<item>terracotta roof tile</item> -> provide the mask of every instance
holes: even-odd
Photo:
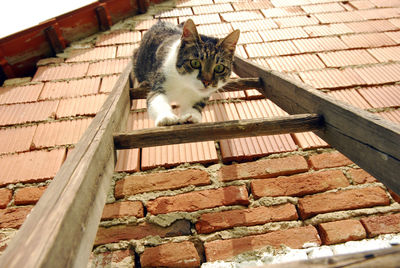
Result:
[[[138,21],[134,28],[136,31],[140,31],[147,30],[152,26],[157,23],[157,21],[160,19],[156,18],[158,19],[152,19],[140,21]],[[160,20],[164,21],[166,21],[176,25],[177,23],[178,25],[178,19],[176,18],[163,18]]]
[[[274,20],[275,22],[280,28],[291,27],[307,26],[312,25],[318,25],[319,23],[318,19],[312,16],[294,16],[296,17],[292,17],[276,18]]]
[[[102,78],[101,82],[100,91],[102,93],[107,93],[111,92],[115,84],[119,77],[119,75],[109,75],[111,76],[106,76]]]
[[[308,70],[319,69],[326,67],[323,63],[316,55],[305,54],[303,55],[299,55],[280,57],[276,57],[266,58],[265,60],[272,69],[285,72],[306,71]]]
[[[132,56],[135,49],[139,47],[139,43],[135,44],[131,44],[123,45],[119,45],[117,49],[117,53],[116,57],[130,57]]]
[[[340,90],[330,91],[326,93],[336,99],[337,99],[362,109],[367,109],[371,108],[371,105],[354,89],[346,89],[344,90]]]
[[[321,3],[323,4],[310,5],[306,5],[302,6],[302,9],[308,13],[325,13],[332,12],[345,11],[345,8],[341,5],[338,3]]]
[[[386,20],[376,20],[372,21],[368,21],[356,22],[346,23],[346,25],[356,32],[360,33],[363,32],[373,32],[377,31],[380,32],[398,30],[398,27]]]
[[[318,53],[318,55],[326,65],[328,67],[342,67],[352,65],[357,65],[377,63],[377,60],[369,54],[367,50],[347,50],[343,51],[340,51],[324,53]]]
[[[140,171],[140,150],[138,149],[128,149],[126,150],[118,150],[117,153],[117,162],[115,167],[115,171],[120,172],[135,172]]]
[[[130,61],[130,59],[114,59],[110,60],[106,60],[98,62],[92,63],[89,66],[87,74],[89,76],[105,75],[121,73],[126,66]]]
[[[369,85],[372,85],[379,84],[395,82],[399,81],[400,65],[400,64],[389,64],[385,65],[381,65],[367,66],[361,68],[357,68],[353,70]]]
[[[214,4],[210,5],[204,5],[194,6],[192,7],[194,14],[198,15],[199,14],[220,13],[218,12],[229,12],[234,11],[231,4]]]
[[[86,118],[84,119],[72,120],[56,122],[47,123],[38,125],[35,134],[33,138],[33,146],[36,148],[40,148],[51,147],[59,145],[63,145],[74,144],[78,142],[80,138],[87,128],[91,122],[93,118]]]
[[[115,46],[109,46],[105,47],[99,47],[84,49],[77,49],[71,50],[70,54],[69,52],[69,58],[64,62],[80,62],[85,61],[102,60],[115,58],[116,54],[117,47]]]
[[[317,52],[334,50],[338,50],[345,49],[347,48],[346,44],[341,41],[338,37],[321,37],[321,38],[299,39],[297,39],[293,40],[293,42],[300,52]]]
[[[274,6],[267,0],[262,0],[260,1],[255,2],[241,1],[237,1],[237,3],[233,3],[233,7],[238,11],[249,10],[258,10],[261,8],[270,8]]]
[[[42,91],[39,98],[41,100],[62,98],[66,98],[80,96],[89,95],[98,93],[100,84],[100,78],[84,78],[84,79],[64,81],[60,82],[46,82]]]
[[[370,20],[379,19],[388,19],[396,17],[398,17],[399,13],[399,8],[373,8],[375,9],[361,10],[356,12],[364,19]]]
[[[394,18],[392,19],[387,20],[394,25],[400,28],[400,18]]]
[[[390,111],[377,113],[377,115],[381,116],[386,119],[400,124],[400,110],[392,110],[394,111]]]
[[[273,6],[277,7],[294,6],[298,6],[310,4],[312,2],[309,0],[284,0],[286,1],[278,0],[270,0],[271,4],[273,4]]]
[[[47,81],[61,79],[79,78],[85,76],[87,72],[89,67],[89,63],[77,63],[73,64],[62,64],[55,66],[40,66],[32,80],[33,82],[38,81]]]
[[[238,45],[236,48],[235,53],[244,58],[248,58],[249,57],[243,45]]]
[[[131,108],[132,112],[134,110],[140,110],[145,109],[147,108],[146,99],[133,99],[131,102]]]
[[[218,24],[199,25],[197,28],[198,32],[201,34],[207,35],[210,36],[215,36],[226,35],[234,30],[233,29],[231,25],[232,24],[226,23],[216,23]]]
[[[217,14],[205,14],[201,15],[185,16],[184,16],[177,18],[179,19],[179,23],[185,22],[187,19],[191,18],[194,22],[196,25],[209,24],[216,23],[220,23],[221,21],[220,16]]]
[[[337,24],[321,25],[307,26],[303,27],[304,31],[310,35],[308,36],[314,37],[318,37],[334,35],[338,35],[350,33],[351,33],[355,32],[345,24],[343,23],[335,23]]]
[[[332,23],[345,22],[358,21],[362,21],[363,17],[357,12],[359,11],[347,11],[345,12],[338,12],[326,13],[314,14],[315,17],[322,23]]]
[[[245,90],[246,98],[247,99],[258,99],[263,98],[263,96],[258,90],[254,89],[249,89],[251,90]]]
[[[400,6],[400,1],[398,0],[370,0],[375,6],[380,7],[393,7]]]
[[[397,32],[386,32],[385,34],[391,38],[395,43],[396,41],[396,44],[400,44],[400,31],[395,31]]]
[[[27,151],[30,149],[32,141],[36,128],[36,126],[31,126],[27,127],[18,127],[6,128],[0,129],[0,154]]]
[[[264,41],[269,42],[267,41],[272,41],[289,40],[299,38],[304,38],[308,37],[308,34],[301,28],[286,28],[282,29],[273,29],[260,31],[259,33]]]
[[[245,99],[246,97],[245,92],[243,91],[238,91],[226,92],[220,91],[222,92],[217,92],[211,95],[209,100],[220,100],[237,99]]]
[[[64,160],[65,156],[65,148],[61,149],[57,149],[50,151],[45,150],[41,151],[35,151],[12,155],[8,155],[0,157],[0,165],[3,169],[0,169],[0,185],[3,186],[8,184],[21,182],[23,183],[44,181],[53,178],[56,174]]]
[[[213,4],[213,1],[211,0],[178,0],[176,4],[177,7],[186,7],[184,6],[190,7],[200,5],[204,5]],[[217,4],[217,1],[216,2]]]
[[[362,9],[370,9],[375,7],[374,3],[373,5],[369,0],[358,0],[354,1],[350,1],[352,2],[350,4],[357,9],[361,10]]]
[[[31,103],[23,104],[15,104],[3,106],[0,106],[0,126],[25,123],[39,121],[43,121],[47,119],[55,116],[55,112],[57,108],[59,101],[44,101],[42,102]]]
[[[341,40],[350,48],[366,48],[377,47],[395,45],[396,43],[388,36],[384,33],[364,33],[366,34],[362,34],[346,35],[341,37]]]
[[[400,61],[400,47],[383,47],[385,48],[381,48],[369,49],[368,52],[381,62]]]
[[[178,17],[190,15],[193,15],[192,9],[190,8],[176,8],[168,11],[164,11],[159,14],[155,15],[158,17],[164,18],[165,17]]]
[[[312,132],[303,132],[301,133],[296,133],[292,134],[292,136],[294,140],[299,147],[303,149],[312,149],[330,146],[327,143]]]
[[[355,70],[351,69],[345,69],[341,70],[335,69],[325,69],[323,70],[315,71],[303,72],[299,74],[302,80],[306,83],[311,85],[316,88],[335,88],[355,86],[362,84],[365,84],[365,81],[359,76]]]
[[[137,31],[115,31],[117,32],[112,32],[109,34],[105,34],[99,35],[99,36],[96,42],[96,46],[103,46],[114,45],[131,43],[135,43],[140,42],[141,38],[141,33]]]
[[[258,43],[263,42],[262,38],[260,37],[259,33],[255,32],[243,32],[245,33],[241,33],[240,36],[238,43],[239,44],[243,44]]]
[[[359,93],[371,104],[373,108],[394,107],[400,107],[400,85],[393,85],[391,86],[385,86],[377,87],[363,88],[359,89]]]
[[[240,29],[241,32],[254,31],[254,29],[260,30],[264,30],[278,28],[278,26],[274,21],[270,20],[253,20],[255,21],[236,22],[232,22],[231,24],[234,30],[235,29]]]
[[[224,21],[230,22],[241,21],[247,21],[252,20],[263,19],[264,18],[262,14],[257,11],[235,11],[237,12],[222,13],[220,14]]]
[[[298,6],[289,6],[287,7],[281,7],[275,8],[261,9],[261,11],[268,20],[268,18],[285,17],[290,17],[294,16],[303,15],[305,14],[304,10],[302,8]]]
[[[297,54],[300,52],[298,48],[294,45],[292,41],[281,41],[277,42],[273,42],[258,44],[250,44],[246,46],[246,50],[250,58],[253,57],[262,57],[277,56],[288,55]]]
[[[33,102],[37,100],[38,100],[39,94],[41,93],[43,86],[43,82],[38,84],[22,86],[0,87],[0,104],[11,104],[16,103]]]
[[[57,118],[68,117],[72,116],[85,115],[95,115],[99,110],[106,99],[108,95],[102,94],[97,95],[80,97],[60,100],[60,103],[57,110],[56,115]]]

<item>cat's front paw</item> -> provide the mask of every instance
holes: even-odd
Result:
[[[168,114],[170,115],[166,115],[158,117],[155,121],[155,125],[158,126],[163,126],[174,125],[179,124],[179,117],[174,114]]]
[[[197,112],[198,113],[189,113],[183,114],[180,118],[179,122],[182,124],[191,123],[197,123],[201,122],[201,118],[202,120],[201,114]]]

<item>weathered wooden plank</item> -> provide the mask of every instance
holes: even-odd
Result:
[[[239,57],[235,57],[234,70],[241,77],[260,77],[263,85],[259,91],[268,98],[290,114],[303,113],[315,113],[323,116],[326,128],[314,132],[320,137],[345,155],[398,194],[400,194],[400,126],[373,114],[336,100],[329,96],[301,82],[273,70],[267,70]]]
[[[113,146],[112,134],[120,129],[125,124],[129,110],[129,87],[128,78],[132,68],[130,63],[119,78],[112,92],[70,156],[66,160],[50,185],[5,251],[0,260],[0,267],[14,268],[25,267],[86,267],[95,237],[115,164],[115,152]]]
[[[219,90],[222,91],[236,91],[250,89],[260,88],[261,86],[260,80],[257,78],[232,78],[234,79],[230,79],[226,85]],[[130,89],[130,93],[131,99],[145,99],[150,88],[148,83],[142,83],[136,88]]]
[[[182,125],[170,126],[136,130],[132,132],[115,134],[114,139],[115,145],[117,149],[139,148],[171,144],[216,140],[254,136],[269,135],[309,131],[322,128],[322,122],[321,117],[315,114],[305,114],[301,115],[295,115],[272,118],[268,118],[244,120],[238,120],[210,123],[205,123]]]

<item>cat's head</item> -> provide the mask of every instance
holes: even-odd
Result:
[[[203,93],[215,91],[226,83],[231,74],[232,64],[233,58],[240,33],[239,29],[234,31],[224,38],[220,39],[206,36],[200,36],[193,21],[189,19],[183,25],[181,40],[176,67],[180,74],[196,74],[196,79],[200,81],[198,90]]]

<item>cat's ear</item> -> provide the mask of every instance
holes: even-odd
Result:
[[[183,27],[183,31],[182,35],[181,40],[189,43],[194,42],[200,40],[200,38],[195,25],[192,19],[188,19],[184,24]]]
[[[226,37],[225,38],[220,40],[219,43],[219,45],[223,47],[224,49],[229,51],[232,53],[234,53],[236,47],[240,34],[240,30],[235,30]]]

